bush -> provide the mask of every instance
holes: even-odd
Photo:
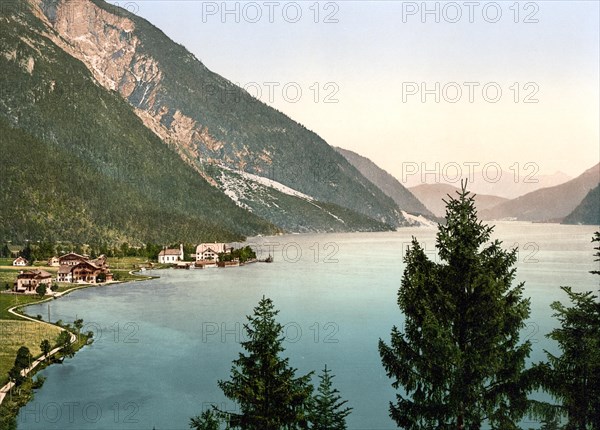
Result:
[[[40,375],[33,381],[32,388],[34,389],[38,389],[42,387],[46,379],[47,378],[42,375]]]

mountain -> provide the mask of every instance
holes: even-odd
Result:
[[[239,207],[199,175],[147,128],[120,96],[97,85],[86,67],[43,35],[48,29],[23,2],[5,2],[0,9],[0,144],[1,189],[0,194],[0,237],[22,242],[52,237],[56,240],[87,242],[165,242],[179,240],[230,240],[249,235],[278,233],[280,228]]]
[[[532,163],[528,165],[511,166],[514,170],[507,169],[502,171],[502,175],[497,181],[492,179],[495,172],[492,168],[486,176],[481,172],[475,172],[474,177],[474,181],[469,184],[474,193],[497,196],[509,199],[513,199],[536,190],[562,184],[572,179],[569,175],[559,171],[548,175],[542,175],[537,173],[538,168],[536,164]]]
[[[321,202],[308,195],[303,194],[273,180],[244,172],[234,171],[223,167],[213,166],[207,166],[205,172],[225,193],[241,207],[245,208],[255,214],[265,218],[287,231],[302,233],[313,232],[373,231],[389,230],[390,227],[361,214],[331,203]]]
[[[448,195],[456,198],[456,193],[460,191],[459,188],[445,184],[423,184],[408,189],[433,212],[438,217],[445,217],[446,205],[443,200],[448,200]],[[497,196],[475,194],[476,209],[480,212],[508,200]]]
[[[358,154],[352,151],[337,147],[335,149],[341,154],[366,178],[375,185],[387,195],[392,198],[399,208],[409,213],[420,215],[424,215],[425,217],[436,218],[425,205],[407,189],[394,177],[386,171],[382,169],[369,159]]]
[[[578,206],[590,191],[600,183],[600,164],[597,164],[576,178],[563,184],[552,187],[540,189],[481,212],[481,216],[486,220],[501,219],[513,219],[526,221],[547,222],[560,222]]]
[[[206,174],[207,166],[215,166],[268,178],[321,202],[348,209],[391,227],[403,225],[405,221],[396,204],[316,134],[260,101],[226,79],[209,70],[193,55],[147,21],[101,0],[81,0],[73,2],[61,0],[30,0],[39,18],[46,24],[48,37],[67,52],[84,63],[101,86],[118,94],[127,101],[144,124],[179,154],[182,159],[215,186],[220,185]],[[270,213],[269,206],[259,210],[265,218],[274,220],[280,215]],[[373,228],[370,223],[365,229]]]
[[[511,166],[489,165],[485,172],[474,168],[470,178],[470,166],[454,163],[454,167],[447,167],[447,172],[444,165],[437,167],[437,177],[435,174],[436,170],[435,166],[422,165],[417,169],[431,169],[432,171],[423,178],[421,174],[408,175],[404,185],[410,189],[423,184],[442,184],[455,186],[459,178],[469,178],[469,190],[480,195],[489,195],[512,199],[536,190],[565,183],[573,178],[560,171],[547,175],[538,174],[539,167],[535,163],[515,164]]]
[[[588,193],[581,203],[563,220],[563,224],[583,224],[600,226],[600,185],[598,185]]]
[[[97,15],[105,16],[95,3],[86,1],[70,2],[68,8],[61,9],[62,2],[3,2],[0,13],[0,165],[2,172],[0,198],[0,238],[22,241],[46,238],[83,242],[158,242],[238,240],[245,236],[292,231],[376,231],[389,230],[405,221],[394,202],[366,181],[355,169],[323,142],[313,151],[314,142],[307,140],[305,155],[298,164],[305,180],[328,181],[331,194],[336,187],[365,202],[362,213],[335,203],[278,192],[282,184],[274,180],[262,183],[248,179],[246,184],[270,196],[249,207],[234,199],[231,192],[205,172],[218,169],[233,173],[239,165],[229,168],[222,159],[190,159],[191,149],[151,128],[144,112],[119,92],[99,84],[96,58],[88,55],[84,61],[72,55],[75,50],[50,23],[48,16],[76,13],[84,3],[90,15],[79,16],[74,25],[107,27],[93,36],[99,42],[106,41],[126,49],[128,34],[125,28],[116,40],[112,38],[115,27],[98,24]],[[280,178],[282,169],[297,177],[299,172],[288,153],[289,165],[272,163],[270,176]],[[231,118],[224,114],[217,129],[226,130]],[[175,137],[185,134],[174,113]],[[296,124],[295,129],[305,140],[307,135],[319,139]],[[167,54],[174,44],[163,36],[161,41]],[[221,152],[226,153],[234,143],[222,142]],[[273,116],[284,117],[264,105],[263,110]],[[145,68],[141,62],[131,66],[137,71]],[[265,129],[266,123],[249,125]],[[298,140],[295,145],[301,148],[306,142]],[[245,112],[232,112],[235,117]],[[286,118],[286,125],[295,124]],[[115,8],[115,14],[125,13]]]

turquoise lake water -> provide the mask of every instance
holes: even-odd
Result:
[[[280,312],[278,319],[285,326],[287,355],[299,374],[321,370],[326,363],[336,376],[333,382],[354,409],[348,420],[349,429],[396,429],[388,414],[388,404],[396,394],[382,368],[377,348],[378,338],[388,340],[392,325],[402,326],[403,319],[395,301],[403,270],[402,253],[414,234],[434,258],[435,229],[412,228],[393,233],[314,235],[293,235],[251,240],[264,259],[270,252],[276,258],[273,264],[259,263],[237,268],[193,270],[168,270],[153,272],[159,279],[80,290],[48,304],[29,306],[27,313],[67,322],[83,317],[86,330],[94,330],[95,342],[60,365],[53,365],[41,372],[48,379],[32,401],[20,411],[18,429],[119,429],[188,429],[190,417],[215,404],[225,410],[235,410],[235,405],[223,396],[217,386],[217,379],[228,379],[232,361],[237,357],[246,319],[263,295],[271,298]],[[598,290],[599,277],[587,273],[599,266],[594,261],[591,240],[595,227],[518,223],[498,223],[494,234],[507,246],[520,246],[517,281],[525,281],[525,295],[531,297],[531,316],[523,335],[533,341],[532,361],[544,359],[543,349],[556,350],[544,336],[556,325],[548,305],[555,300],[565,300],[560,285],[572,285],[576,291]]]

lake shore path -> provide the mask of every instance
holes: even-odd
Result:
[[[46,360],[51,357],[63,349],[63,347],[57,347],[52,349],[47,356],[43,356],[35,360],[29,367],[22,370],[21,373],[22,376],[26,376],[39,365]],[[15,306],[7,310],[8,312],[20,318],[37,323],[50,325],[54,327],[58,327],[57,326],[48,322],[32,318],[21,314],[14,310],[20,306]],[[10,390],[14,387],[15,383],[11,381],[1,388],[0,389],[0,405],[4,401]],[[76,342],[77,338],[74,334],[69,332],[71,336],[71,344],[74,344]],[[63,328],[62,331],[68,331]]]

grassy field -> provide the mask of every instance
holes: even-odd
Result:
[[[7,373],[13,366],[17,351],[22,346],[28,347],[34,357],[40,356],[41,352],[39,345],[43,339],[48,339],[53,345],[61,330],[57,327],[46,324],[41,324],[28,321],[4,320],[0,320],[0,387],[9,381]]]
[[[124,257],[122,258],[110,257],[107,262],[111,270],[133,270],[137,269],[142,265],[147,265],[149,261],[145,258],[141,257]]]
[[[16,279],[17,275],[18,275],[20,270],[14,267],[8,266],[0,266],[0,290],[6,290],[5,286],[8,285],[11,289]]]
[[[21,318],[9,313],[8,310],[11,307],[18,305],[24,305],[39,301],[41,299],[36,295],[29,295],[7,294],[0,294],[0,320],[21,320]]]

